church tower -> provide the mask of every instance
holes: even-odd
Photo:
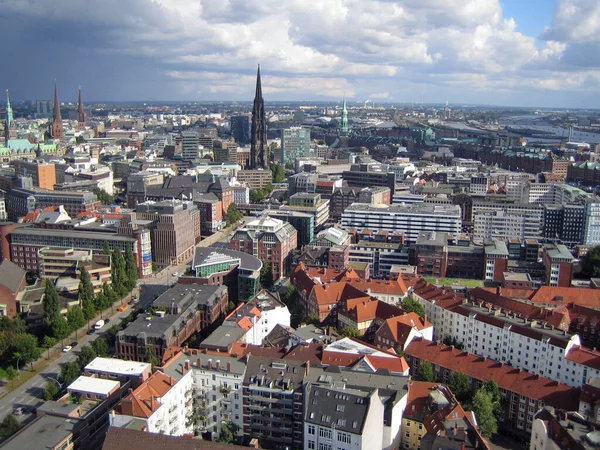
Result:
[[[62,122],[62,118],[60,108],[60,104],[58,100],[58,95],[56,82],[55,81],[54,92],[54,111],[53,118],[50,131],[50,135],[52,139],[58,140],[62,138],[64,133]]]
[[[16,126],[14,122],[14,116],[12,108],[10,103],[9,92],[10,91],[6,90],[6,94],[7,98],[6,103],[5,131],[5,147],[9,140],[17,138],[17,131]]]
[[[82,93],[81,86],[79,86],[78,93],[78,124],[77,128],[80,129],[84,129],[86,120],[85,117],[85,113],[82,98]]]
[[[348,133],[348,114],[345,97],[344,96],[343,105],[340,127],[340,132],[346,134],[344,133]]]
[[[269,150],[267,146],[266,127],[266,117],[262,92],[260,70],[260,64],[257,71],[257,78],[255,95],[252,113],[251,139],[250,169],[269,169],[270,157]]]

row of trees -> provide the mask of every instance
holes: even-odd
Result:
[[[501,403],[501,396],[499,386],[493,379],[482,385],[474,394],[472,388],[471,381],[466,374],[458,372],[453,372],[448,378],[447,385],[464,408],[466,410],[471,410],[475,412],[481,434],[485,437],[490,437],[498,432],[498,420],[502,410]],[[420,381],[432,382],[436,381],[435,373],[431,364],[427,361],[422,361],[419,371],[415,378]]]
[[[261,189],[251,189],[249,193],[251,203],[259,203],[268,197],[271,193],[273,189],[272,185],[268,183],[268,185]]]
[[[242,213],[238,209],[236,204],[232,203],[228,208],[226,215],[226,220],[227,226],[234,224],[239,221],[244,217]]]
[[[36,360],[41,356],[42,350],[38,344],[38,340],[36,336],[27,332],[25,322],[19,318],[13,319],[4,316],[0,318],[0,360],[6,363],[5,369],[8,379],[12,380],[18,376],[17,370],[21,364],[26,364],[31,363]]]

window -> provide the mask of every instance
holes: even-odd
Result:
[[[315,441],[309,440],[308,441],[308,449],[313,450],[315,449]]]
[[[331,429],[324,428],[320,427],[319,430],[319,436],[326,439],[331,439]]]
[[[311,435],[315,435],[315,426],[313,425],[308,425],[308,434]]]
[[[348,443],[348,444],[351,443],[351,435],[347,433],[339,432],[338,434],[338,438],[337,438],[339,442]]]
[[[319,444],[318,450],[332,450],[332,448],[330,444],[320,443]]]

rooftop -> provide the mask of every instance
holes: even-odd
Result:
[[[262,265],[261,261],[257,258],[247,253],[229,249],[221,248],[204,247],[196,246],[194,252],[193,267],[204,265],[215,264],[219,262],[223,262],[235,260],[239,260],[240,268],[253,271],[261,269]]]
[[[427,215],[447,215],[455,217],[460,217],[460,207],[457,205],[446,204],[442,205],[438,205],[422,203],[418,203],[406,205],[387,205],[383,204],[379,205],[375,205],[359,203],[354,203],[345,209],[343,214],[358,213],[372,213],[396,215],[416,215],[420,216]]]
[[[85,370],[96,373],[100,373],[129,376],[140,376],[152,366],[149,363],[133,361],[129,361],[112,358],[97,357],[89,363],[85,368]]]
[[[118,381],[86,376],[80,376],[72,383],[67,387],[68,391],[98,395],[107,396],[116,388],[120,387],[120,382]]]
[[[2,448],[6,450],[45,450],[49,448],[53,448],[73,435],[73,434],[79,426],[83,425],[83,421],[78,419],[60,417],[47,414],[43,414],[18,432],[7,441],[3,443]]]

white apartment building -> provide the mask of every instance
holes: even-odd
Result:
[[[499,238],[504,239],[538,239],[542,236],[543,230],[543,210],[540,206],[528,205],[505,205],[478,203],[473,203],[474,240],[480,242],[487,240]]]
[[[249,190],[248,186],[240,186],[242,185],[236,186],[232,186],[234,197],[234,203],[237,205],[246,205],[250,203]]]
[[[420,233],[427,231],[446,232],[453,236],[460,234],[461,228],[461,211],[459,205],[438,205],[424,204],[402,205],[375,205],[354,203],[342,213],[342,228],[367,229],[375,232],[380,231],[396,232],[401,230],[405,233],[407,242],[415,243]]]
[[[489,179],[487,176],[483,176],[471,176],[469,187],[469,193],[477,195],[484,195],[487,193],[489,185]]]

